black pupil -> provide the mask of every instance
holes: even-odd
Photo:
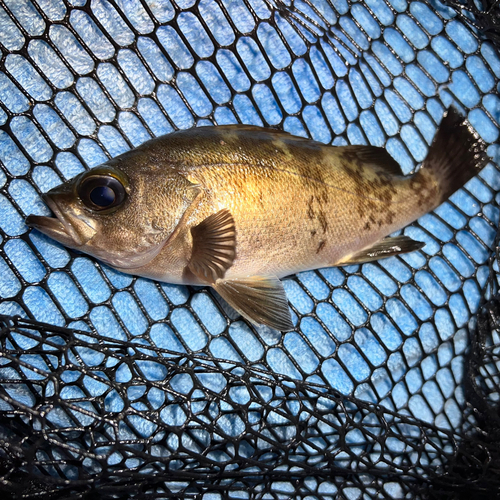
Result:
[[[93,175],[83,180],[78,189],[78,194],[83,203],[90,209],[96,211],[106,210],[120,205],[125,201],[127,193],[122,183],[117,179],[108,175]]]
[[[91,201],[97,206],[104,208],[109,206],[113,204],[115,200],[116,196],[114,190],[108,186],[98,186],[91,191],[89,196]]]

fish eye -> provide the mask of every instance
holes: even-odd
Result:
[[[125,188],[119,180],[111,176],[92,176],[83,180],[78,188],[78,194],[83,203],[92,210],[97,211],[106,210],[118,206],[123,203],[126,197],[126,193]]]

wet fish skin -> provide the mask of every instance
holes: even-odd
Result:
[[[30,216],[27,223],[68,246],[85,252],[124,272],[172,283],[210,285],[250,321],[284,330],[293,329],[286,297],[279,278],[302,271],[375,259],[421,248],[422,244],[405,237],[385,239],[387,235],[405,226],[437,206],[473,176],[487,163],[486,146],[463,118],[452,108],[441,125],[423,167],[413,176],[403,176],[399,166],[385,150],[368,146],[332,147],[274,130],[242,125],[198,128],[178,132],[155,139],[98,167],[49,192],[45,199],[58,219]],[[123,203],[108,210],[93,210],[86,206],[79,191],[89,176],[117,179],[127,193]]]

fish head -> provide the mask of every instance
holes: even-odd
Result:
[[[112,266],[126,271],[144,266],[157,256],[175,231],[187,209],[196,197],[197,191],[192,184],[172,169],[164,169],[145,164],[138,158],[119,158],[83,173],[43,195],[43,199],[53,213],[53,217],[30,215],[26,221],[28,225],[66,246],[88,254]]]

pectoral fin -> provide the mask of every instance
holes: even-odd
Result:
[[[193,244],[192,254],[188,267],[191,272],[200,279],[209,283],[213,283],[217,280],[224,277],[225,272],[232,264],[236,256],[236,235],[235,224],[232,215],[228,210],[224,209],[215,214],[208,217],[199,224],[191,229]]]
[[[335,264],[340,266],[345,265],[364,263],[404,253],[415,251],[425,246],[425,243],[413,240],[406,236],[400,235],[402,236],[391,237],[387,237],[381,240],[370,247],[348,256]]]
[[[278,330],[287,331],[294,329],[283,284],[277,277],[267,276],[255,276],[251,277],[228,280],[218,279],[213,286],[216,291],[236,310],[253,324],[263,324]]]

